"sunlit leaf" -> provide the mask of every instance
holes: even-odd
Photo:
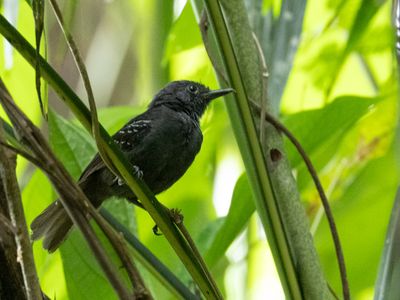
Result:
[[[238,235],[242,232],[255,209],[254,202],[252,198],[252,194],[246,174],[244,174],[238,179],[233,193],[231,205],[228,214],[219,228],[217,232],[213,234],[214,238],[205,255],[205,259],[211,266],[217,263],[219,259],[223,256],[228,248]]]
[[[324,107],[320,109],[306,111],[287,116],[284,120],[285,125],[290,129],[293,134],[300,142],[308,155],[312,156],[320,153],[320,157],[321,163],[326,163],[337,149],[331,146],[340,142],[340,140],[347,132],[361,117],[367,113],[372,104],[375,103],[381,99],[375,98],[366,98],[349,96],[347,97],[341,97]],[[287,147],[289,157],[293,167],[297,167],[302,160],[293,147]]]
[[[356,44],[368,28],[368,24],[373,17],[379,10],[380,8],[385,2],[384,0],[371,1],[369,0],[363,0],[358,10],[357,15],[351,30],[346,47],[346,51],[347,53],[353,49],[356,45]]]
[[[60,250],[67,283],[68,293],[72,299],[89,299],[96,296],[100,299],[113,299],[118,298],[102,271],[82,236],[77,230],[73,230],[67,240],[61,245]],[[88,136],[80,127],[58,116],[51,112],[49,121],[50,137],[51,144],[57,156],[72,174],[77,177],[93,156],[95,151],[92,140]],[[118,216],[122,216],[125,224],[129,225],[130,229],[136,229],[133,223],[135,219],[132,207],[127,204],[120,204],[123,206],[115,209]],[[111,250],[110,246],[101,233],[100,237],[109,253],[110,257],[117,263],[116,256]]]
[[[171,56],[179,52],[187,50],[195,47],[201,44],[201,38],[199,30],[197,26],[193,12],[191,7],[188,2],[184,8],[178,19],[174,23],[170,32],[168,36],[164,56],[163,61],[165,62],[169,60]]]
[[[58,158],[62,161],[69,172],[76,178],[79,176],[90,160],[94,156],[95,148],[92,138],[82,129],[52,112],[49,115],[49,133],[51,145]]]
[[[370,161],[356,178],[351,182],[340,200],[333,204],[333,212],[343,247],[347,269],[352,271],[347,274],[354,299],[366,287],[373,285],[376,279],[377,270],[381,251],[384,245],[385,234],[399,178],[399,171],[393,167],[395,162],[393,154],[389,153],[384,157]],[[340,284],[336,259],[332,243],[327,239],[330,235],[325,219],[316,234],[315,241],[321,260],[329,281],[336,291],[340,291]]]

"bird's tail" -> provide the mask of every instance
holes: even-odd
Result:
[[[59,200],[57,200],[45,209],[40,215],[35,218],[31,224],[32,235],[31,237],[34,241],[44,237],[43,242],[43,248],[47,250],[51,253],[55,251],[66,238],[73,224],[67,213]]]

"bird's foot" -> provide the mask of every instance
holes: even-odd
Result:
[[[138,166],[134,165],[133,168],[133,172],[134,176],[135,176],[140,179],[144,178],[143,177],[143,173]],[[120,177],[116,177],[114,180],[114,182],[116,181],[119,186],[125,185],[125,181],[121,178]]]
[[[169,214],[172,221],[177,225],[182,224],[184,217],[180,209],[174,209],[176,208],[169,210]],[[158,225],[154,225],[154,226],[152,229],[153,233],[158,236],[162,235],[159,230]]]
[[[139,167],[136,165],[134,165],[133,168],[134,174],[137,178],[142,179],[143,177],[143,171],[141,171]]]
[[[182,223],[184,218],[183,214],[181,213],[181,209],[174,208],[169,211],[169,212],[171,219],[174,223],[178,225]]]
[[[159,225],[154,225],[152,229],[152,230],[154,234],[154,235],[159,236],[163,235],[161,234],[163,233],[160,233],[158,226]]]

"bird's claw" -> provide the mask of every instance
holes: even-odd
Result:
[[[143,171],[141,171],[139,167],[135,165],[133,167],[133,173],[137,178],[142,179],[143,177]],[[125,185],[125,181],[121,178],[120,177],[116,177],[114,180],[114,182],[116,181],[119,186]]]
[[[169,211],[170,215],[171,218],[174,223],[178,225],[182,223],[184,218],[183,214],[181,213],[181,209],[174,208]]]
[[[134,175],[138,178],[141,179],[143,178],[143,171],[141,171],[139,167],[136,165],[134,165],[133,168]]]
[[[170,211],[169,209],[169,214],[172,221],[177,225],[182,224],[184,217],[180,209],[171,209]],[[159,230],[158,225],[154,225],[152,229],[153,233],[158,236],[160,236],[162,235]]]
[[[154,235],[159,236],[161,236],[162,235],[159,230],[158,225],[154,225],[152,229],[152,230],[154,234]]]

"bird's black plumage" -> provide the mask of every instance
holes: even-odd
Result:
[[[138,174],[155,194],[164,191],[177,181],[187,170],[200,150],[203,138],[199,124],[199,120],[211,100],[229,93],[233,89],[228,89],[211,91],[203,85],[192,81],[176,81],[169,84],[156,95],[145,112],[132,119],[112,137]],[[83,191],[95,207],[99,207],[103,201],[112,196],[118,196],[128,199],[137,204],[137,198],[127,186],[111,172],[107,168],[97,153],[82,174],[78,182]],[[34,220],[31,225],[33,240],[44,236],[43,247],[50,252],[54,251],[63,241],[72,225],[71,221],[60,203],[56,201]]]

